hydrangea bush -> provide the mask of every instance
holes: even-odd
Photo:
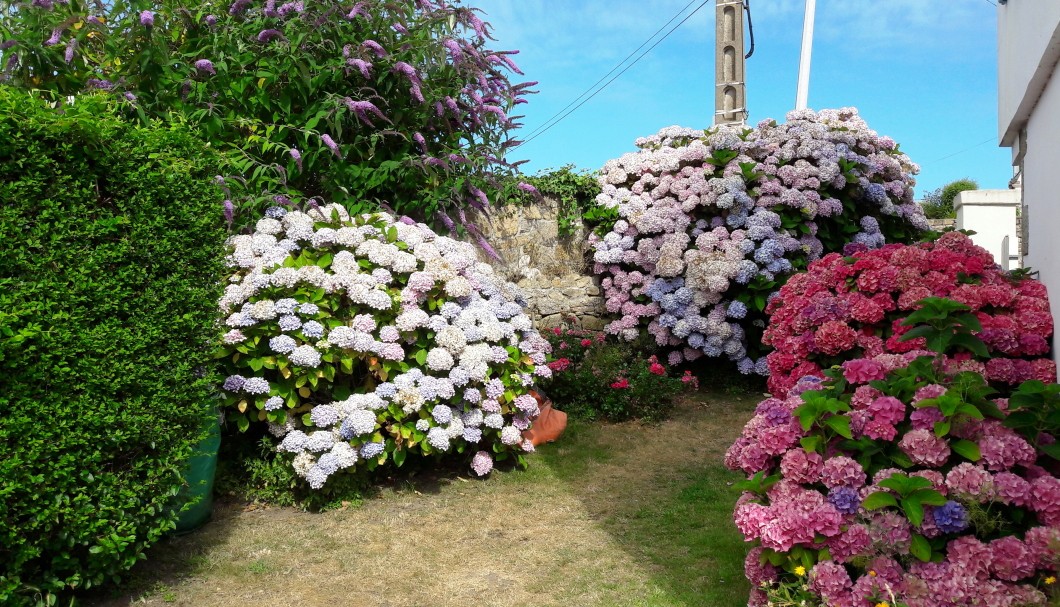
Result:
[[[592,238],[594,272],[602,277],[608,311],[621,316],[606,328],[625,339],[637,338],[644,326],[660,345],[672,348],[670,363],[723,354],[738,362],[741,372],[767,374],[766,362],[749,347],[764,326],[766,300],[788,276],[829,251],[839,251],[851,241],[873,248],[892,241],[909,242],[928,227],[920,207],[913,201],[913,176],[918,170],[890,138],[876,135],[852,108],[814,112],[806,110],[789,113],[785,125],[765,120],[752,129],[723,126],[704,131],[671,127],[636,142],[640,150],[604,164],[598,205],[617,210],[617,220],[603,238]]]
[[[386,462],[401,466],[409,454],[420,456],[467,454],[477,475],[487,475],[495,460],[515,456],[521,464],[524,453],[534,448],[521,435],[538,413],[537,401],[527,393],[536,378],[552,375],[545,362],[549,344],[533,329],[518,288],[494,275],[489,265],[476,261],[474,246],[435,234],[427,226],[384,214],[350,215],[338,204],[300,212],[271,207],[252,234],[232,236],[228,261],[233,273],[220,304],[227,326],[221,355],[229,373],[222,386],[230,417],[244,430],[254,423],[267,423],[280,452],[292,454],[295,472],[317,490],[339,470],[372,469]]]
[[[925,347],[924,338],[905,340],[901,339],[911,329],[900,324],[923,297],[947,297],[970,306],[983,329],[978,334],[992,355],[988,361],[969,360],[966,355],[958,357],[961,368],[980,371],[992,381],[1013,385],[1032,378],[1048,382],[1055,381],[1055,364],[1047,357],[1053,324],[1044,285],[1036,280],[1011,278],[997,267],[990,253],[957,231],[944,234],[935,242],[908,246],[888,245],[876,250],[854,252],[850,257],[831,253],[788,281],[766,308],[772,317],[762,341],[775,349],[767,357],[770,374],[767,384],[774,395],[784,395],[802,376],[820,374],[823,369],[853,357],[905,352]]]
[[[819,377],[805,376],[785,396],[764,399],[726,456],[726,465],[751,476],[733,514],[737,528],[753,546],[746,560],[746,575],[755,587],[749,604],[866,607],[883,604],[909,607],[972,606],[992,607],[1045,605],[1060,562],[1060,478],[1055,477],[1060,450],[1054,439],[1060,431],[1060,386],[1030,379],[1013,392],[997,393],[977,371],[953,369],[939,353],[956,349],[987,350],[972,333],[980,328],[969,308],[951,300],[928,299],[908,319],[937,351],[913,350],[851,358]]]

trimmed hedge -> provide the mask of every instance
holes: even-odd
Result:
[[[216,300],[220,296],[224,233],[217,189],[211,182],[217,156],[184,127],[138,126],[122,120],[103,97],[86,96],[60,109],[24,93],[0,86],[0,320],[0,605],[50,603],[79,589],[115,580],[174,524],[173,497],[182,486],[181,470],[213,414],[216,382],[209,355],[216,346]]]

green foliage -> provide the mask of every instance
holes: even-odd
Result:
[[[929,219],[943,219],[956,217],[956,212],[953,205],[954,199],[960,192],[980,188],[975,180],[964,178],[949,183],[926,194],[922,203],[925,214]]]
[[[496,173],[511,172],[503,154],[515,142],[507,135],[515,117],[508,116],[526,90],[508,82],[508,73],[516,69],[505,52],[487,49],[489,28],[469,8],[409,0],[348,3],[331,0],[277,6],[274,2],[214,0],[203,2],[121,0],[94,5],[86,2],[24,3],[0,13],[0,42],[15,44],[3,52],[12,85],[69,95],[95,86],[135,97],[126,107],[134,115],[185,120],[199,127],[214,147],[227,153],[228,198],[238,207],[237,226],[253,223],[276,196],[344,202],[351,212],[375,210],[385,201],[396,211],[431,220],[438,213],[482,203]],[[152,11],[147,25],[144,10]]]
[[[618,218],[617,209],[598,207],[595,201],[601,190],[596,172],[587,170],[577,171],[574,165],[568,164],[559,168],[540,171],[533,176],[523,177],[522,181],[534,187],[540,195],[555,199],[558,204],[558,230],[561,235],[570,235],[583,223],[602,234],[608,232]],[[525,203],[533,203],[538,197],[510,186],[508,190],[510,198]]]
[[[669,376],[666,368],[653,356],[648,357],[635,344],[607,341],[603,335],[581,330],[557,330],[543,332],[553,346],[553,377],[543,384],[549,396],[560,409],[576,417],[590,420],[603,419],[611,421],[634,419],[658,421],[666,418],[672,409],[676,395],[684,388],[699,385],[690,374],[680,379]]]
[[[212,349],[224,233],[211,176],[216,172],[216,157],[184,127],[133,126],[119,119],[104,97],[84,96],[60,112],[27,94],[0,86],[0,292],[0,554],[0,605],[53,604],[63,595],[119,578],[175,521],[172,500],[182,486],[181,469],[213,415],[215,377],[206,371]]]

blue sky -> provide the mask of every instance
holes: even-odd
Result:
[[[818,0],[808,107],[815,109],[855,106],[875,131],[893,137],[920,168],[916,196],[963,176],[978,180],[983,189],[1005,188],[1012,174],[1009,150],[997,147],[997,41],[995,0]],[[584,169],[598,169],[608,160],[635,149],[632,141],[672,124],[700,128],[712,124],[714,68],[714,0],[709,3],[621,77],[555,127],[513,152],[509,159],[527,159],[525,173],[571,164]],[[524,135],[539,127],[601,77],[688,4],[688,0],[467,0],[466,4],[481,8],[494,29],[495,48],[521,50],[514,59],[540,92],[522,106]],[[750,0],[756,48],[747,65],[749,123],[769,117],[782,121],[795,102],[804,0]],[[684,14],[701,4],[697,0]]]

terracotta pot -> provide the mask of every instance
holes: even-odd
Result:
[[[535,446],[554,441],[562,435],[567,425],[567,414],[552,407],[551,401],[546,399],[539,393],[535,391],[528,392],[538,401],[540,412],[538,417],[534,419],[532,427],[522,433],[523,438],[529,440]]]

